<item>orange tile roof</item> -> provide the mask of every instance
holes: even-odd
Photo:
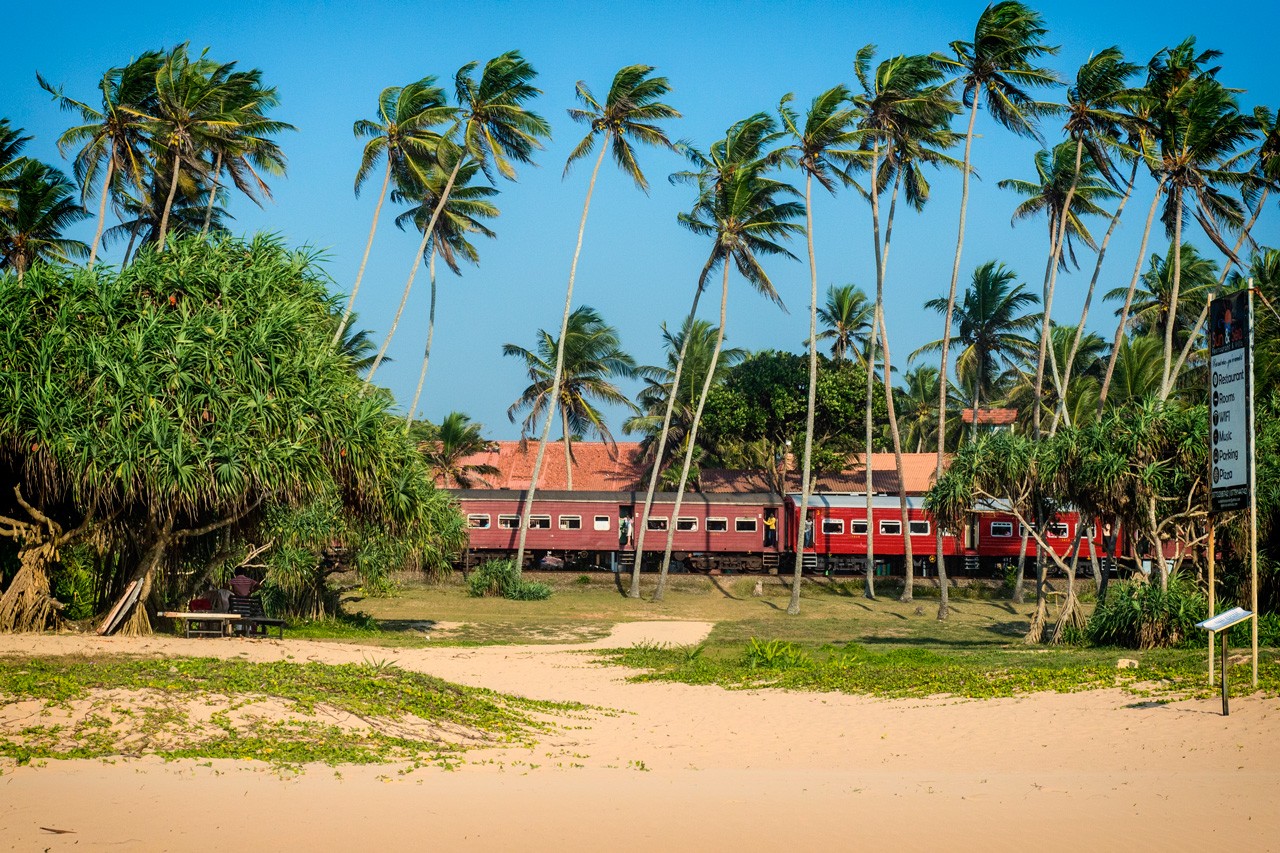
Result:
[[[978,413],[978,423],[983,425],[998,426],[1012,425],[1016,420],[1017,413],[1016,409],[1008,408],[979,408]],[[966,424],[973,424],[973,408],[964,408],[962,412],[962,421]]]

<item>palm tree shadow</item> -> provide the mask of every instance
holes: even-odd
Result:
[[[737,601],[744,600],[740,597],[733,595],[721,581],[721,576],[715,575],[708,575],[713,585],[726,598]]]

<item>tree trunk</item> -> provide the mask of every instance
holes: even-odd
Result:
[[[701,419],[707,399],[713,384],[723,340],[726,320],[729,277],[729,259],[725,257],[723,265],[722,291],[719,320],[716,339],[708,370],[690,427],[678,488],[670,522],[657,586],[653,601],[663,600],[675,534],[675,521],[679,515],[691,465]]]
[[[1120,347],[1124,339],[1128,318],[1137,284],[1140,278],[1150,233],[1165,181],[1161,179],[1156,188],[1145,226],[1134,270],[1119,317],[1115,338],[1109,358],[1100,393],[1098,407],[1099,416],[1103,414]]]
[[[206,236],[210,227],[213,209],[215,205],[216,195],[219,186],[218,181],[221,172],[222,158],[222,153],[220,152],[216,155],[213,173],[213,179],[209,194],[203,225],[200,233],[202,237]]]
[[[118,628],[112,632],[127,636],[133,636],[150,634],[152,629],[147,610],[147,603],[152,590],[155,573],[172,541],[173,522],[170,518],[162,528],[154,532],[154,541],[145,553],[130,579],[140,585],[135,594],[125,593],[121,600],[132,599],[131,611],[121,613],[117,622]]]
[[[566,484],[569,491],[573,491],[571,439],[567,407],[561,404],[560,411],[562,422],[564,435],[563,440],[565,455],[566,473]]]
[[[169,219],[179,180],[179,161],[175,155],[173,166],[173,172],[169,190],[162,216],[158,238],[159,251],[165,251]]]
[[[1043,290],[1041,331],[1034,391],[1033,427],[1035,438],[1040,439],[1041,432],[1043,384],[1046,355],[1053,356],[1050,345],[1052,327],[1051,316],[1058,270],[1060,265],[1070,220],[1070,207],[1077,189],[1083,155],[1083,141],[1078,138],[1076,151],[1073,178],[1055,229],[1051,229],[1049,261]],[[1064,412],[1066,395],[1056,364],[1051,374],[1056,386],[1055,390]]]
[[[129,229],[130,235],[122,261],[121,266],[123,267],[128,265],[131,256],[133,252],[134,245],[137,237],[137,229],[135,227]]]
[[[25,547],[18,552],[19,569],[8,587],[0,598],[0,632],[19,632],[44,631],[49,625],[52,618],[55,622],[64,606],[52,596],[47,568],[57,557],[57,549],[54,541],[46,540],[38,544]]]
[[[1045,591],[1046,572],[1043,552],[1037,542],[1035,559],[1036,575],[1036,598],[1035,609],[1024,641],[1029,644],[1042,643],[1047,615],[1047,605]]]
[[[898,484],[904,552],[905,573],[903,590],[899,600],[904,602],[913,600],[913,582],[914,570],[913,545],[910,532],[909,505],[902,456],[901,442],[891,384],[887,379],[891,374],[891,356],[890,345],[883,314],[880,320],[880,333],[884,357],[883,373],[886,378],[884,385],[890,429],[893,443]],[[938,618],[945,619],[948,605],[946,593],[945,574],[941,574],[944,580]],[[868,523],[868,534],[872,535],[873,529],[869,518]],[[939,562],[940,572],[943,565]]]
[[[433,245],[429,261],[430,287],[430,301],[427,336],[422,366],[412,402],[406,419],[405,432],[408,433],[415,416],[424,386],[428,368],[433,339],[436,307],[437,289],[435,269],[436,251]]]
[[[563,313],[547,416],[540,439],[530,485],[521,515],[521,519],[527,519],[531,511],[549,435],[563,380],[565,340],[570,315],[577,268],[591,201],[599,170],[608,146],[605,138],[591,175],[581,217],[577,240],[572,260]],[[522,523],[517,556],[517,570],[521,570],[526,538],[526,526]],[[566,421],[565,428],[567,434],[569,428]]]
[[[92,268],[95,263],[105,224],[105,213],[107,202],[114,173],[116,147],[117,143],[113,139],[111,151],[108,158],[106,175],[104,180],[98,213],[97,224],[88,261],[88,267]]]
[[[1182,265],[1181,261],[1182,207],[1182,192],[1178,188],[1175,200],[1175,218],[1173,244],[1174,266],[1173,279],[1164,334],[1164,351],[1160,401],[1166,401],[1172,389],[1172,368],[1174,344],[1174,331],[1179,305],[1180,282]]]
[[[634,552],[635,556],[630,587],[628,597],[638,599],[640,596],[640,573],[648,516],[651,510],[657,482],[660,473],[674,408],[677,402],[679,387],[693,324],[702,292],[701,283],[696,289],[691,309],[684,327],[687,331],[681,344],[669,394],[666,409],[647,489],[642,516],[633,520],[637,526]]]
[[[817,303],[818,295],[811,201],[812,173],[806,173],[805,199],[808,260],[810,265],[811,293],[809,347],[809,365],[806,424],[802,469],[801,500],[798,518],[807,519],[811,486],[812,450],[816,406],[817,360]],[[800,611],[800,598],[804,548],[800,546],[796,553],[790,601],[787,610],[788,614],[797,615]]]
[[[1029,535],[1024,526],[1022,533],[1014,588],[1012,596],[1013,603],[1022,604],[1025,597],[1025,564],[1028,545]]]
[[[371,250],[380,214],[388,189],[392,171],[391,160],[388,155],[386,172],[375,209],[370,231],[354,285],[349,297],[339,324],[332,340],[332,345],[336,346],[341,340],[353,309],[354,302],[358,293]]]
[[[875,600],[875,554],[873,530],[874,500],[872,452],[873,454],[873,410],[875,377],[876,343],[878,336],[880,308],[878,299],[873,312],[873,327],[868,346],[866,378],[865,447],[866,542],[866,578],[864,586],[864,597]]]
[[[459,153],[458,161],[451,173],[430,220],[423,232],[423,236],[416,253],[412,268],[404,289],[401,300],[392,324],[374,361],[368,372],[363,387],[365,391],[370,387],[377,369],[384,358],[400,320],[423,256],[431,239],[440,214],[447,202],[464,157]],[[354,301],[354,290],[350,301]]]
[[[1079,607],[1075,589],[1075,581],[1081,543],[1085,527],[1082,521],[1078,520],[1076,536],[1072,548],[1072,556],[1068,573],[1066,596],[1051,635],[1050,643],[1061,644],[1067,641],[1067,632],[1072,629],[1080,630],[1085,625]]]

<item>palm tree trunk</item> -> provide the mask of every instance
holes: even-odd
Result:
[[[714,379],[723,341],[726,320],[729,277],[729,258],[724,258],[719,324],[716,339],[707,373],[686,441],[686,449],[671,519],[668,525],[668,533],[657,586],[653,599],[658,602],[663,599],[673,546],[675,530],[687,482],[701,419]]]
[[[1036,373],[1034,395],[1033,425],[1035,437],[1039,440],[1041,433],[1042,407],[1041,403],[1046,355],[1054,358],[1050,347],[1051,337],[1051,315],[1056,285],[1056,281],[1070,221],[1071,205],[1077,190],[1082,161],[1083,141],[1078,138],[1073,176],[1055,231],[1051,236],[1049,268],[1046,272],[1042,308],[1041,334]],[[1055,362],[1051,374],[1059,400],[1065,412],[1065,391]]]
[[[571,440],[568,417],[568,412],[567,407],[562,404],[560,408],[564,435],[563,436],[563,442],[565,454],[566,474],[566,484],[569,491],[573,491],[572,470],[572,463]]]
[[[122,258],[121,267],[128,266],[137,236],[137,229],[135,227],[129,229],[130,233],[130,237],[124,254]]]
[[[440,214],[447,202],[464,158],[459,153],[458,160],[450,174],[449,178],[429,222],[424,230],[401,300],[392,324],[375,359],[365,379],[363,388],[366,392],[371,385],[377,369],[384,358],[400,320],[423,256],[431,239]],[[354,291],[349,302],[354,300]]]
[[[818,292],[811,203],[812,173],[806,172],[805,200],[806,212],[807,249],[811,275],[811,303],[810,310],[809,363],[806,427],[802,466],[801,500],[799,514],[800,519],[807,518],[811,485],[812,451],[816,403],[817,363],[817,306]],[[802,546],[796,552],[790,601],[787,610],[789,615],[797,615],[800,611],[800,596],[804,550]]]
[[[945,448],[948,358],[951,332],[965,231],[973,134],[979,102],[975,92],[966,134],[963,164],[962,193],[957,242],[949,290],[940,357],[936,471],[935,476],[939,481],[943,473]],[[938,566],[942,566],[944,558],[942,530],[938,527],[935,537],[935,555]],[[885,373],[886,381],[889,375],[887,369]]]
[[[1025,594],[1025,565],[1028,546],[1029,533],[1024,525],[1022,532],[1015,582],[1012,597],[1013,603],[1021,604],[1024,600]]]
[[[984,353],[980,349],[979,353],[978,366],[975,377],[974,393],[972,403],[973,407],[971,417],[971,443],[977,441],[979,420],[979,414],[981,402],[981,381],[984,373],[985,363]]]
[[[417,410],[425,382],[433,340],[437,293],[435,268],[436,252],[433,244],[429,260],[430,290],[430,302],[427,335],[422,366],[412,402],[406,418],[405,433],[408,434]]]
[[[1164,353],[1160,400],[1165,401],[1172,390],[1173,381],[1171,376],[1174,345],[1174,330],[1178,313],[1181,271],[1182,265],[1181,261],[1183,198],[1180,188],[1175,199],[1175,217],[1173,241],[1174,271],[1164,335]]]
[[[874,491],[873,484],[873,411],[875,376],[876,344],[880,319],[880,306],[878,300],[873,310],[873,326],[868,345],[866,378],[865,427],[865,456],[866,536],[866,577],[864,585],[864,597],[875,600],[875,554],[873,530]]]
[[[215,205],[216,195],[219,186],[218,181],[221,172],[222,158],[222,153],[218,152],[216,156],[214,165],[212,186],[210,187],[209,196],[202,228],[200,233],[202,237],[207,235],[211,223],[212,213]]]
[[[640,575],[647,521],[651,508],[670,430],[670,425],[676,403],[693,324],[702,292],[701,284],[696,288],[691,309],[684,327],[686,331],[678,355],[658,443],[655,452],[643,509],[643,515],[633,520],[637,526],[634,552],[635,558],[628,597],[640,598]]]
[[[892,384],[888,379],[891,374],[891,360],[889,340],[883,314],[880,318],[880,333],[884,356],[883,372],[885,377],[884,387],[890,428],[894,450],[900,505],[905,567],[904,588],[899,600],[904,602],[913,600],[913,584],[914,570],[913,545],[910,533],[909,507],[903,462],[900,434],[897,421]],[[938,563],[942,585],[942,597],[940,601],[938,619],[945,619],[948,607],[944,569],[940,559]],[[872,532],[869,518],[868,533]]]
[[[169,219],[179,180],[179,163],[177,157],[174,157],[173,170],[169,191],[163,211],[158,238],[159,251],[163,252],[165,248]]]
[[[354,302],[358,293],[371,250],[381,209],[388,190],[392,169],[390,156],[388,156],[386,172],[375,209],[370,231],[354,285],[344,310],[341,320],[330,345],[336,346],[344,333],[352,311]]]
[[[576,273],[591,201],[599,170],[608,146],[607,139],[602,141],[601,150],[592,172],[584,204],[569,276],[557,350],[547,418],[540,440],[530,483],[521,517],[526,519],[531,511],[555,409],[555,402],[559,397],[563,376],[565,340],[571,309]],[[517,557],[517,570],[521,570],[525,543],[525,528],[522,524]],[[569,428],[566,421],[565,429],[567,434]]]
[[[100,245],[105,223],[105,213],[107,202],[114,173],[116,142],[112,141],[112,149],[107,162],[107,170],[103,185],[98,214],[98,220],[87,266],[92,269],[96,261],[96,256]]]
[[[1063,389],[1069,388],[1072,372],[1082,339],[1096,285],[1100,275],[1109,242],[1120,221],[1126,205],[1132,194],[1140,161],[1135,158],[1129,181],[1124,195],[1111,219],[1108,229],[1101,244],[1096,258],[1094,271],[1087,290],[1080,321],[1076,329],[1066,363],[1063,369]],[[1059,414],[1065,416],[1066,401],[1065,396],[1060,401],[1059,413],[1056,413],[1051,431],[1055,433],[1058,425]]]
[[[1115,338],[1109,358],[1100,393],[1098,407],[1099,416],[1103,413],[1114,371],[1119,349],[1124,338],[1132,301],[1141,273],[1151,229],[1164,185],[1163,177],[1157,185],[1146,222],[1134,270],[1119,317]]]

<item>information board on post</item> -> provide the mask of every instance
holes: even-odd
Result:
[[[1210,353],[1210,407],[1211,505],[1214,512],[1245,509],[1249,506],[1253,443],[1250,398],[1252,391],[1251,360],[1252,332],[1251,301],[1247,290],[1213,300],[1210,304],[1209,321]]]

